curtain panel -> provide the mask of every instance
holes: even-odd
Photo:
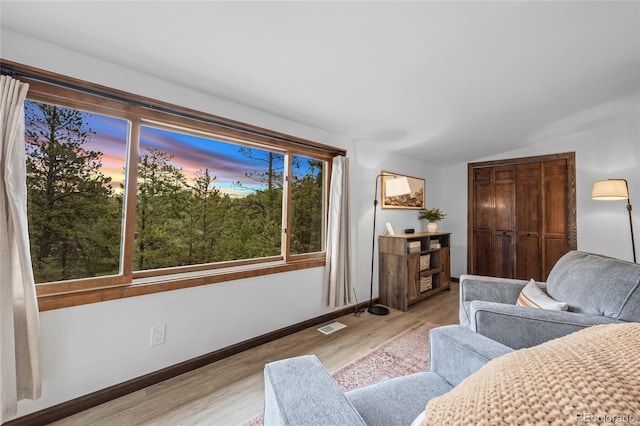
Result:
[[[7,76],[0,76],[0,199],[0,241],[0,424],[17,415],[17,402],[22,399],[37,399],[41,395],[39,314],[30,255],[29,239],[27,225],[27,205],[24,106],[28,85]]]
[[[342,307],[351,303],[351,263],[349,193],[349,174],[348,159],[344,156],[337,156],[333,158],[331,184],[329,199],[327,234],[326,261],[324,283],[324,302],[327,307]]]

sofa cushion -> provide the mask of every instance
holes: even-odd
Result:
[[[511,352],[493,360],[463,381],[450,392],[430,400],[426,408],[426,421],[422,424],[447,425],[498,424],[572,424],[590,421],[585,416],[609,416],[638,415],[640,409],[640,323],[622,323],[616,324],[597,325],[534,347]]]
[[[386,380],[346,392],[347,399],[351,402],[368,426],[380,425],[385,426],[407,426],[423,411],[425,406],[430,399],[443,394],[452,389],[451,385],[434,372],[422,372]]]
[[[535,280],[531,279],[529,283],[522,290],[516,302],[517,306],[536,308],[561,311],[563,310],[567,310],[568,306],[567,303],[557,301],[546,294],[537,284]]]
[[[547,292],[551,297],[568,303],[570,311],[579,312],[595,315],[603,315],[608,317],[625,321],[640,321],[640,265],[600,255],[572,250],[560,258],[551,271],[547,279]]]

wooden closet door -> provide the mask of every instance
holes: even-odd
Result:
[[[493,252],[495,256],[493,260],[494,265],[493,272],[493,276],[508,278],[514,278],[516,269],[515,261],[516,259],[516,225],[515,210],[516,206],[515,175],[515,165],[494,167],[494,243]]]
[[[516,166],[516,177],[517,183],[516,187],[517,223],[518,227],[516,252],[517,256],[515,278],[528,280],[532,278],[538,281],[542,281],[541,230],[542,215],[541,180],[541,163],[532,163],[530,164],[520,164]]]
[[[494,209],[493,172],[493,168],[480,168],[473,170],[473,216],[471,225],[473,230],[473,261],[471,266],[474,274],[490,276],[494,274],[493,238],[494,230],[494,218],[493,213]]]
[[[543,200],[543,207],[542,240],[543,279],[545,280],[552,268],[560,257],[568,251],[568,231],[567,208],[568,202],[567,179],[567,161],[565,160],[542,162]]]
[[[577,248],[575,178],[575,152],[540,156],[468,164],[469,191],[468,216],[468,272],[473,274],[545,281],[550,271],[558,259],[567,252]]]

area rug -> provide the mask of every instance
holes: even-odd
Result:
[[[332,376],[343,390],[347,391],[381,381],[422,371],[428,370],[429,364],[429,331],[439,325],[424,321],[417,324],[386,341],[366,354],[333,372]],[[262,416],[257,416],[244,426],[262,426]]]
[[[420,322],[385,342],[361,357],[338,369],[331,374],[341,388],[346,391],[371,384],[376,382],[427,370],[429,366],[429,331],[438,325],[427,322]]]

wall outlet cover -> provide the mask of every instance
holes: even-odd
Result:
[[[155,325],[151,327],[151,331],[150,346],[154,346],[166,343],[165,342],[166,324],[158,324],[160,325]]]

